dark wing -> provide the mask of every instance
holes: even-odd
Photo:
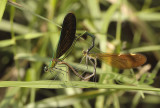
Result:
[[[146,61],[147,60],[145,56],[141,54],[118,54],[120,55],[116,54],[98,53],[96,55],[97,58],[110,65],[117,68],[122,69],[128,69],[137,67],[143,65]]]
[[[62,56],[72,45],[72,43],[73,43],[75,39],[76,27],[76,18],[74,14],[72,13],[68,13],[65,17],[63,23],[61,33],[59,42],[57,47],[56,54],[56,58],[58,58]]]

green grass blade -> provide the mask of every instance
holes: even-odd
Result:
[[[153,91],[160,92],[160,88],[154,88],[143,85],[136,86],[126,85],[109,84],[99,84],[99,83],[97,84],[94,82],[77,81],[64,81],[66,82],[60,81],[46,80],[45,81],[41,80],[42,81],[27,81],[29,82],[21,81],[1,81],[0,86],[1,87],[19,87],[36,88],[51,88],[49,89],[54,88],[54,89],[59,88],[71,88],[69,87],[78,88],[91,88],[108,89],[113,89],[130,90],[136,90]],[[52,85],[50,85],[50,82],[52,81]]]
[[[150,45],[152,46],[147,46],[135,48],[129,50],[130,53],[143,52],[156,51],[160,50],[160,45]]]
[[[0,23],[2,18],[6,5],[7,1],[8,0],[0,0]]]
[[[12,39],[8,39],[10,40],[4,40],[0,41],[0,47],[7,47],[8,46],[16,44],[14,43],[16,42]]]

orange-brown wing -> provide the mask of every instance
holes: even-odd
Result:
[[[140,54],[113,54],[101,53],[97,53],[96,56],[97,58],[110,65],[117,68],[122,69],[128,69],[137,67],[143,65],[146,61],[147,59],[144,55]]]

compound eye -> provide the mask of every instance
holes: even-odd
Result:
[[[44,69],[45,72],[49,71],[48,70],[48,66],[45,66]]]

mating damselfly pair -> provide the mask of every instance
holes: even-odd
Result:
[[[84,80],[87,80],[96,75],[97,58],[105,62],[104,63],[108,64],[114,67],[121,69],[126,69],[135,68],[144,64],[146,61],[147,60],[145,56],[141,54],[118,54],[100,53],[90,53],[91,50],[94,46],[95,36],[87,32],[86,31],[83,35],[77,36],[76,35],[76,18],[74,14],[72,13],[68,13],[65,17],[63,23],[59,41],[57,47],[56,52],[49,66],[44,68],[45,71],[47,71],[51,72],[55,69],[57,64],[61,65],[62,64],[66,65],[67,67],[73,71],[75,75]],[[72,50],[75,45],[76,41],[82,36],[85,35],[92,37],[92,45],[85,51],[83,51],[83,55],[84,55],[86,59],[86,63],[90,62],[93,65],[94,69],[93,73],[85,77],[81,75],[70,65],[64,61],[64,60]]]

